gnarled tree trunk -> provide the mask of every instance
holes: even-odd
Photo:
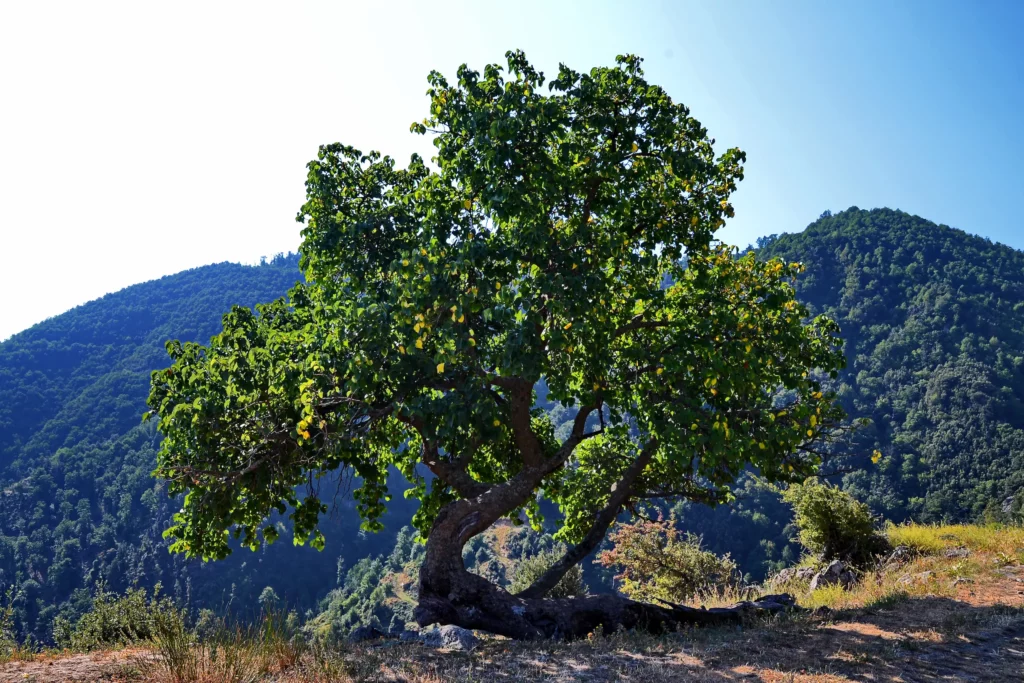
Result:
[[[420,571],[419,602],[414,614],[419,625],[451,624],[526,640],[551,638],[568,639],[581,638],[601,627],[605,632],[634,628],[656,633],[674,629],[682,625],[715,625],[738,622],[750,614],[780,611],[794,606],[789,596],[775,596],[762,602],[744,603],[729,608],[701,609],[667,604],[663,606],[641,603],[615,595],[597,595],[578,598],[548,599],[511,594],[487,580],[466,570],[462,558],[463,545],[474,535],[484,530],[509,510],[516,508],[534,490],[529,477],[522,474],[505,484],[499,485],[477,498],[452,502],[439,513],[427,542],[425,559]]]

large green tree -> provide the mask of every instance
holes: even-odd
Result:
[[[386,473],[394,466],[410,480],[421,508],[413,521],[427,540],[415,617],[421,623],[452,623],[521,638],[582,635],[598,625],[658,628],[697,616],[681,608],[648,605],[609,595],[563,600],[542,599],[564,573],[597,546],[615,517],[644,499],[679,497],[716,503],[727,500],[729,483],[751,465],[772,481],[802,478],[815,471],[820,459],[815,446],[843,417],[821,381],[844,365],[835,324],[825,318],[808,321],[791,285],[801,266],[739,257],[713,237],[733,211],[728,199],[742,176],[743,153],[733,148],[716,157],[706,130],[660,88],[645,81],[638,57],[619,57],[615,66],[581,74],[563,66],[543,94],[544,79],[519,52],[508,54],[508,67],[460,68],[456,84],[430,73],[431,114],[411,129],[431,136],[438,152],[431,167],[415,155],[403,170],[387,157],[338,144],[324,146],[308,169],[301,264],[307,281],[283,300],[251,310],[235,308],[209,346],[171,343],[172,367],[154,374],[150,402],[164,436],[157,471],[185,501],[169,533],[175,550],[214,559],[230,553],[230,534],[252,548],[277,539],[270,513],[291,514],[296,542],[324,545],[317,521],[328,507],[316,483],[323,474],[347,467],[360,479],[355,495],[367,529],[375,529],[388,500]],[[514,596],[463,568],[462,546],[502,517],[538,519],[537,499],[543,493],[564,515],[558,537],[570,545],[565,557],[524,591]],[[550,397],[578,410],[569,436],[559,444],[548,421],[534,410],[534,388],[543,378]]]

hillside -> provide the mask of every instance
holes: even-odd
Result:
[[[831,216],[824,216],[801,233],[779,237],[760,252],[765,257],[804,262],[808,270],[798,284],[798,293],[815,314],[824,312],[840,322],[849,365],[842,378],[841,395],[850,415],[871,418],[873,425],[856,437],[858,457],[850,464],[861,469],[844,477],[844,484],[886,518],[898,521],[909,518],[927,522],[976,519],[985,513],[1001,515],[1003,501],[1024,491],[1024,253],[899,211],[880,209],[869,211],[853,209]],[[875,447],[882,451],[884,458],[873,468],[867,457]]]
[[[330,526],[336,541],[327,553],[281,545],[256,555],[240,553],[225,563],[205,565],[169,555],[162,535],[176,509],[160,484],[151,478],[159,438],[152,424],[141,424],[151,371],[167,364],[164,343],[171,338],[205,341],[220,329],[220,317],[234,305],[249,306],[281,297],[300,277],[297,256],[287,256],[253,267],[224,263],[199,268],[131,287],[74,309],[12,337],[0,347],[0,591],[13,590],[15,620],[21,634],[48,643],[52,621],[58,613],[73,619],[83,609],[97,581],[118,592],[136,583],[149,588],[162,581],[164,592],[191,606],[245,612],[268,585],[287,595],[291,604],[309,609],[336,582],[343,555],[359,558],[374,550],[373,540],[359,537],[353,515],[338,514]],[[393,534],[380,549],[390,548]]]
[[[255,268],[221,263],[131,287],[53,318],[0,344],[0,590],[12,589],[19,634],[48,642],[54,616],[73,618],[85,608],[90,591],[99,580],[118,592],[134,584],[155,585],[193,609],[206,607],[246,614],[267,586],[299,613],[327,612],[333,627],[351,628],[392,598],[378,584],[400,529],[412,515],[411,503],[396,495],[380,536],[360,534],[350,497],[337,495],[324,553],[283,543],[207,565],[170,556],[161,535],[176,507],[150,475],[159,438],[151,424],[140,425],[151,370],[167,365],[164,343],[169,338],[204,341],[219,330],[220,316],[234,304],[249,306],[281,296],[298,278],[297,257],[283,257]],[[896,211],[853,209],[817,220],[803,232],[764,241],[761,256],[803,261],[808,268],[797,289],[815,312],[826,312],[841,322],[850,365],[840,378],[842,399],[852,417],[869,417],[873,422],[845,445],[844,484],[890,520],[953,521],[1010,517],[1020,509],[1020,500],[1004,509],[1004,502],[1024,486],[1024,254]],[[729,552],[752,581],[796,560],[799,554],[790,524],[791,512],[775,495],[745,478],[734,505],[715,509],[685,504],[676,506],[677,517],[718,553]],[[551,403],[541,390],[538,401],[563,432],[576,410]],[[593,591],[604,587],[608,578],[587,561],[583,571]],[[476,548],[468,562],[486,565],[488,558]],[[869,460],[874,447],[885,455],[877,465]],[[334,481],[344,495],[349,482]]]

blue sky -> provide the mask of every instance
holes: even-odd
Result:
[[[114,3],[3,3],[0,10],[0,290],[5,292],[0,338],[105,293],[178,270],[224,260],[248,262],[299,246],[294,215],[303,198],[304,165],[322,143],[336,140],[406,158],[412,152],[431,153],[426,141],[408,133],[408,123],[425,115],[425,76],[432,67],[450,75],[462,61],[479,68],[517,47],[551,75],[561,60],[576,69],[611,63],[618,52],[642,54],[649,79],[689,106],[723,148],[737,145],[748,153],[747,175],[735,197],[736,215],[721,237],[742,247],[763,234],[799,231],[825,210],[888,205],[1023,249],[1024,63],[1024,2],[780,2],[464,2]]]

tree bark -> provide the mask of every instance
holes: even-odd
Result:
[[[581,542],[566,551],[564,555],[550,567],[527,588],[517,595],[523,598],[541,598],[557,585],[560,580],[570,569],[581,561],[601,543],[609,527],[613,523],[632,492],[632,486],[641,475],[653,457],[658,445],[656,440],[651,440],[646,445],[636,459],[623,474],[619,481],[612,486],[608,502],[596,515],[594,522]]]
[[[502,515],[521,504],[533,491],[532,476],[521,475],[473,499],[453,502],[440,511],[427,542],[425,559],[420,571],[419,601],[413,615],[420,626],[453,624],[469,629],[477,629],[521,640],[583,638],[600,627],[607,633],[623,629],[639,629],[655,633],[673,630],[684,625],[716,625],[737,623],[750,614],[779,611],[792,606],[792,599],[765,603],[742,603],[730,608],[701,609],[667,604],[663,606],[640,603],[615,595],[601,595],[563,599],[530,598],[513,595],[487,580],[466,570],[462,558],[462,548],[471,537],[487,528]]]

